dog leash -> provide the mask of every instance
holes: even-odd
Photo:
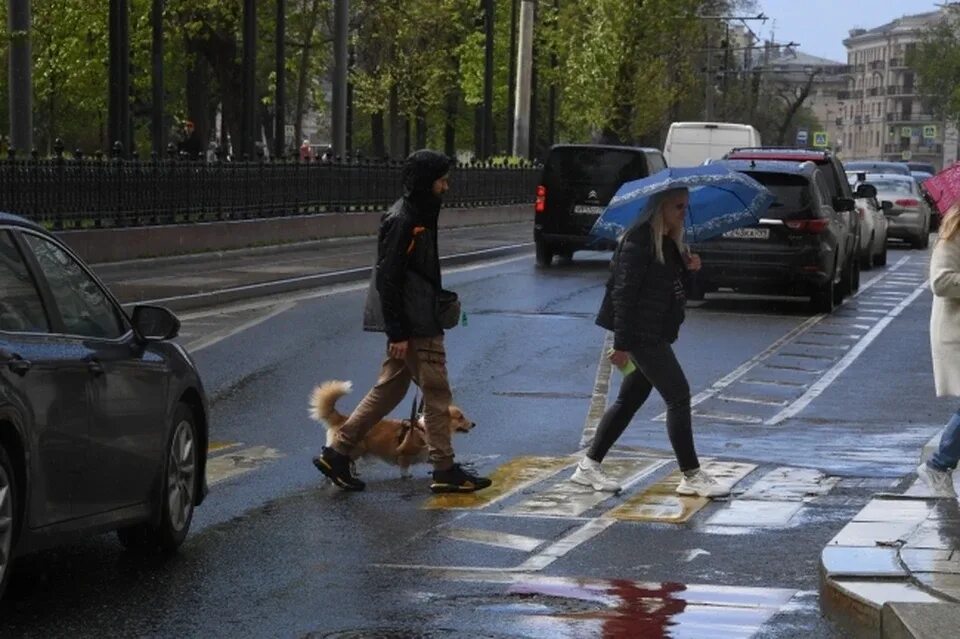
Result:
[[[424,405],[424,398],[420,396],[419,389],[416,389],[411,405],[410,419],[402,421],[398,439],[398,445],[400,445],[411,429],[415,429],[418,421],[418,416],[423,413]]]

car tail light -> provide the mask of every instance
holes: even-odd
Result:
[[[797,231],[814,234],[818,234],[823,232],[829,227],[829,220],[825,219],[812,219],[808,220],[789,220],[784,222],[785,225],[792,230]]]
[[[536,187],[536,192],[535,213],[543,213],[545,209],[545,204],[547,192],[546,186],[540,185]]]
[[[857,207],[857,209],[860,219],[862,220],[865,218],[866,212],[864,208],[862,207]]]
[[[895,201],[896,205],[902,208],[919,208],[920,204],[919,200],[911,198],[906,199],[899,199]]]

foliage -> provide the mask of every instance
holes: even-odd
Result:
[[[960,20],[955,18],[942,21],[931,27],[912,54],[908,55],[907,64],[916,71],[920,88],[924,96],[924,102],[931,112],[945,119],[956,123],[960,122]]]

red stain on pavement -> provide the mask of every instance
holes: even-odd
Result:
[[[662,583],[656,587],[627,580],[610,580],[600,585],[586,586],[574,584],[552,584],[520,583],[511,587],[508,593],[518,595],[541,595],[595,602],[605,607],[592,611],[555,614],[555,617],[581,621],[594,620],[602,622],[602,639],[625,639],[629,638],[662,639],[670,636],[669,628],[678,624],[676,617],[685,610],[688,601],[675,595],[687,589],[682,583]]]

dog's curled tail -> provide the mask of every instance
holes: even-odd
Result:
[[[309,414],[314,420],[325,423],[330,427],[338,426],[347,418],[337,411],[335,405],[338,399],[352,391],[352,383],[348,381],[333,380],[322,383],[314,389],[309,402]]]

